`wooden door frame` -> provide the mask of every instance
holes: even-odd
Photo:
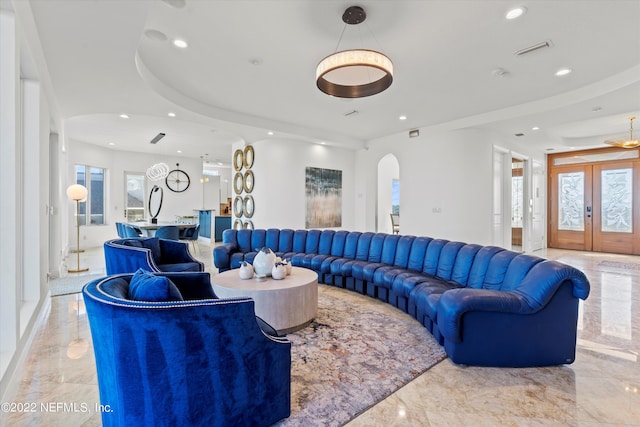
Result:
[[[551,154],[547,154],[547,246],[551,248],[553,217],[554,212],[553,205],[556,202],[552,196],[553,185],[557,185],[552,178],[555,173],[561,168],[568,169],[569,166],[591,166],[591,171],[595,170],[594,165],[600,166],[606,164],[616,165],[617,164],[632,163],[634,172],[640,169],[637,164],[640,164],[640,148],[627,149],[615,147],[609,147],[605,148],[593,149]],[[577,158],[590,155],[623,153],[626,154],[636,151],[635,158],[629,158],[611,159],[596,161],[577,161],[563,165],[554,165],[555,160],[559,158]],[[589,196],[590,200],[585,200],[585,207],[588,202],[592,209],[592,215],[591,219],[592,227],[596,225],[593,220],[593,216],[595,196],[592,194],[585,194],[585,198]],[[637,211],[632,214],[634,223],[634,230],[640,229],[640,215]],[[633,252],[637,254],[640,253],[640,249],[634,244]],[[590,245],[593,246],[593,233],[591,233],[591,240]],[[640,178],[633,175],[636,183]],[[639,199],[634,203],[640,203]],[[593,188],[591,193],[597,189]]]

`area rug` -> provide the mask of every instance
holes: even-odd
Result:
[[[51,296],[57,296],[81,292],[83,286],[91,281],[104,276],[104,274],[89,274],[77,275],[78,274],[54,279],[49,282],[49,285]]]
[[[320,284],[318,313],[311,325],[286,337],[292,342],[292,391],[291,416],[274,425],[281,426],[341,426],[391,394],[445,358],[446,354],[427,330],[411,317],[390,305],[351,291]]]

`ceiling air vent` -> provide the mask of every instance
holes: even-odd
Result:
[[[165,137],[165,133],[159,133],[158,135],[153,138],[150,142],[151,144],[155,144],[159,141],[164,137]]]
[[[520,56],[531,53],[538,50],[551,47],[553,46],[553,44],[551,40],[547,40],[530,46],[519,50],[515,52],[515,56]]]

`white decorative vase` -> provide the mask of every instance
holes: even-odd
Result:
[[[286,274],[289,275],[291,274],[292,266],[289,260],[285,260],[282,262],[284,265],[286,270]]]
[[[287,275],[286,268],[282,263],[276,263],[273,267],[271,273],[273,279],[278,280],[284,279]]]
[[[275,262],[276,255],[267,247],[263,247],[258,253],[255,257],[253,261],[253,268],[256,275],[263,276],[270,276]]]
[[[239,275],[240,279],[245,280],[253,278],[254,272],[254,270],[251,264],[250,264],[245,261],[243,261],[239,269]]]

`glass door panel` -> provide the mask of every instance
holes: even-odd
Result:
[[[632,207],[633,203],[632,184],[632,168],[601,170],[601,227],[600,231],[605,232],[613,232],[632,233]]]
[[[638,224],[640,220],[640,204],[638,197],[634,197],[640,187],[640,165],[636,162],[618,162],[593,165],[594,171],[594,205],[599,208],[594,211],[593,250],[596,251],[635,254],[640,254],[640,234],[638,230]]]
[[[577,166],[557,166],[551,176],[550,194],[551,199],[550,206],[551,216],[549,225],[550,235],[550,247],[580,250],[591,250],[592,241],[591,222],[592,218],[591,199],[591,166]]]

